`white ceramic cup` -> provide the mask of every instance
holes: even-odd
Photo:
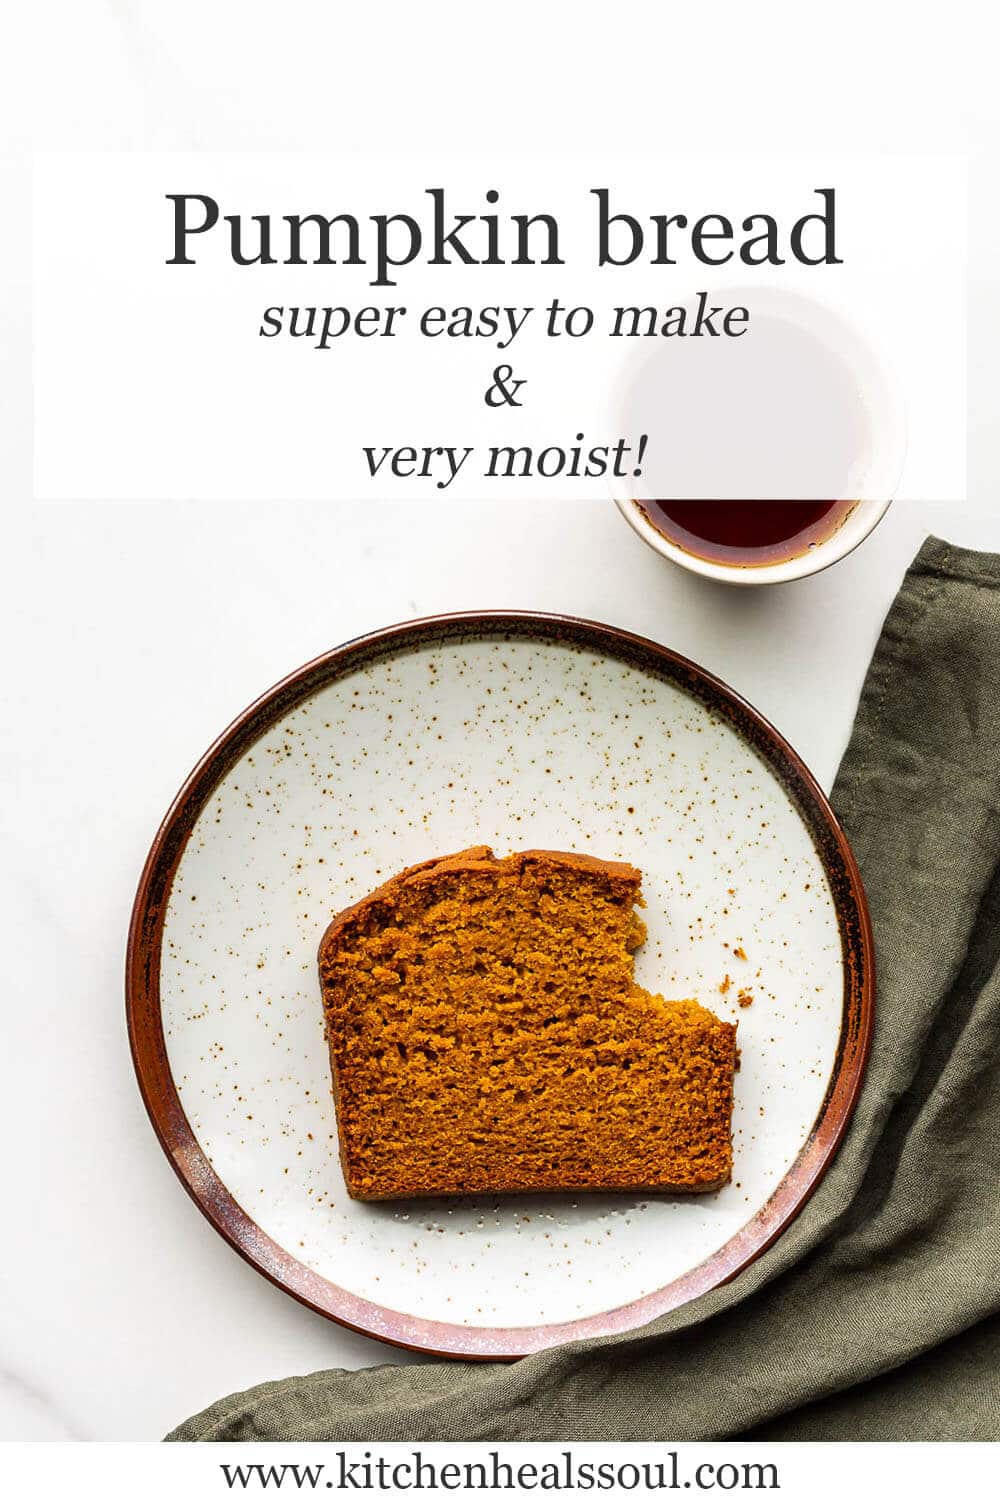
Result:
[[[788,582],[820,572],[849,554],[867,537],[887,512],[892,502],[889,498],[880,501],[859,501],[831,535],[813,545],[801,554],[783,561],[758,564],[738,564],[711,560],[683,548],[660,531],[635,500],[616,500],[619,509],[634,531],[655,551],[689,571],[711,579],[729,584],[747,586]]]
[[[732,305],[743,302],[752,310],[746,343],[685,345],[682,340],[664,340],[650,353],[644,348],[627,366],[611,401],[615,430],[631,434],[645,430],[656,459],[639,478],[627,477],[611,483],[615,503],[634,531],[656,552],[687,570],[721,582],[746,586],[792,581],[819,572],[852,552],[871,532],[889,508],[902,471],[906,445],[905,417],[897,386],[865,337],[836,309],[797,293],[760,286],[718,290],[711,301]],[[639,501],[683,497],[687,499],[812,497],[856,502],[833,533],[784,561],[740,564],[710,559],[687,549],[659,531]]]

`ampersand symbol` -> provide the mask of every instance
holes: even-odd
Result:
[[[518,391],[527,381],[523,379],[512,380],[513,370],[509,364],[501,364],[494,368],[492,382],[485,392],[484,400],[488,406],[496,408],[502,405],[518,406],[522,404],[516,397]]]

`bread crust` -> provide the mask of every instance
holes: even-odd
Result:
[[[326,953],[352,920],[390,899],[403,886],[443,872],[486,871],[520,867],[533,863],[549,863],[573,869],[601,872],[634,885],[637,893],[641,884],[641,871],[626,862],[606,861],[585,854],[533,849],[512,854],[503,859],[497,858],[489,845],[476,845],[450,855],[431,858],[408,867],[386,881],[362,899],[345,908],[333,917],[320,940],[318,956],[321,967]]]

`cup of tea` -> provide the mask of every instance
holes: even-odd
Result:
[[[634,531],[654,550],[688,570],[719,581],[742,586],[787,582],[817,573],[848,555],[868,536],[890,508],[891,498],[880,501],[724,500],[616,500],[619,509]]]
[[[728,307],[741,305],[748,314],[739,337],[642,339],[616,383],[611,402],[615,431],[648,435],[643,468],[612,482],[612,494],[624,518],[651,548],[688,570],[733,585],[782,583],[818,572],[846,556],[868,536],[888,510],[902,473],[906,444],[905,418],[897,384],[869,341],[840,310],[798,292],[758,285],[716,290],[710,301]]]

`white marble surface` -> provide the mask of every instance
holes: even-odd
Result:
[[[827,784],[837,765],[872,642],[905,565],[929,526],[959,541],[1000,549],[1000,518],[952,508],[899,507],[861,552],[818,579],[777,592],[721,592],[664,564],[632,536],[611,506],[538,506],[526,531],[501,503],[465,511],[386,504],[288,510],[279,527],[271,508],[46,507],[37,512],[19,650],[10,683],[19,728],[7,765],[25,788],[6,820],[14,873],[6,892],[17,913],[5,1025],[6,1198],[5,1275],[15,1294],[4,1302],[0,1430],[8,1436],[154,1437],[186,1413],[234,1387],[326,1365],[376,1363],[396,1356],[309,1313],[255,1275],[207,1226],[178,1186],[148,1125],[131,1074],[122,1016],[122,953],[129,906],[145,847],[180,779],[213,735],[266,684],[325,647],[378,624],[436,610],[494,605],[566,610],[613,621],[668,642],[724,676],[779,724]]]
[[[952,7],[948,29],[899,38],[895,22],[846,6],[822,39],[822,77],[799,25],[767,27],[765,64],[755,10],[735,11],[711,83],[715,108],[704,109],[701,38],[673,9],[643,53],[671,52],[671,93],[630,87],[627,111],[605,108],[616,85],[602,26],[514,5],[482,46],[467,6],[429,20],[426,6],[347,22],[340,7],[274,6],[80,0],[19,11],[39,24],[32,57],[16,35],[4,49],[0,282],[0,483],[6,504],[4,820],[3,908],[8,918],[3,1046],[4,1289],[0,1313],[0,1437],[153,1439],[194,1409],[234,1388],[293,1372],[401,1358],[306,1311],[259,1278],[212,1232],[179,1188],[148,1126],[131,1073],[122,1012],[122,961],[128,912],[140,864],[159,817],[190,765],[217,731],[260,690],[300,661],[371,626],[439,610],[496,605],[563,610],[612,621],[670,643],[727,679],[776,722],[828,784],[844,744],[870,648],[905,565],[929,528],[967,545],[1000,549],[1000,459],[995,414],[1000,279],[994,254],[997,105],[989,49],[970,44],[964,7]],[[973,159],[970,367],[971,505],[898,507],[861,551],[826,575],[780,592],[719,590],[661,563],[607,506],[410,505],[43,505],[30,503],[30,264],[26,149],[36,147],[391,148],[428,151],[460,134],[469,150],[532,150],[554,137],[608,153],[681,139],[691,146],[729,144],[737,117],[744,149],[788,148],[791,118],[798,150],[810,143],[888,149],[969,148]],[[427,85],[456,28],[480,61],[442,89]],[[644,39],[654,8],[620,6],[615,22]]]

